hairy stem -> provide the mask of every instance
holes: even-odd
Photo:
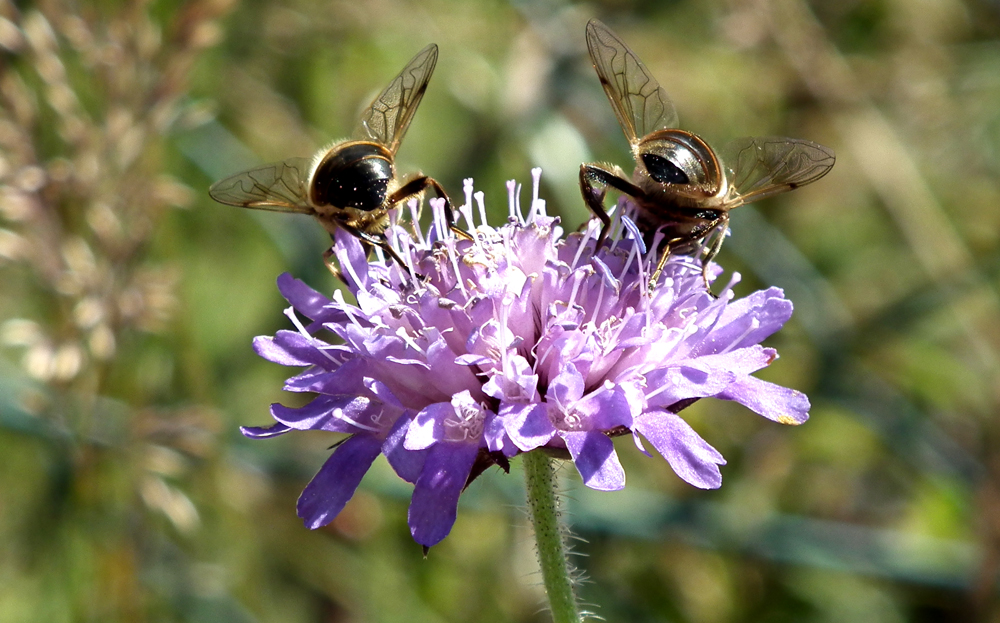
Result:
[[[529,513],[534,529],[537,551],[543,580],[553,617],[554,623],[579,623],[581,618],[574,592],[567,555],[567,549],[559,521],[552,461],[547,455],[539,451],[532,451],[523,455]]]

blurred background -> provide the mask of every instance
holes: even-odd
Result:
[[[771,342],[782,358],[759,376],[809,393],[813,418],[804,426],[785,429],[735,404],[704,400],[683,413],[728,459],[721,490],[701,492],[682,483],[661,459],[647,459],[618,439],[629,480],[623,493],[588,492],[572,468],[562,469],[566,514],[577,536],[582,599],[607,621],[699,622],[999,621],[1000,519],[1000,4],[994,0],[775,0],[532,2],[280,0],[4,1],[0,13],[0,621],[362,622],[547,621],[524,510],[518,460],[510,477],[491,469],[464,494],[454,532],[425,559],[404,524],[410,490],[380,459],[338,521],[323,530],[307,531],[295,515],[295,500],[338,437],[316,432],[251,443],[237,426],[270,424],[269,403],[302,399],[279,390],[290,371],[255,357],[250,340],[288,326],[274,279],[285,270],[327,293],[337,285],[320,260],[329,238],[308,218],[221,207],[206,195],[210,182],[258,163],[305,155],[352,132],[364,105],[429,41],[440,45],[441,61],[397,159],[402,173],[423,170],[460,198],[462,178],[474,177],[497,223],[506,216],[506,179],[530,182],[529,168],[543,166],[543,197],[571,230],[588,218],[575,180],[581,161],[611,161],[631,170],[628,146],[586,57],[583,26],[594,16],[608,23],[637,52],[672,95],[684,126],[717,144],[742,135],[786,135],[820,142],[838,152],[835,170],[819,183],[733,212],[733,233],[718,259],[726,270],[743,273],[738,295],[776,284],[796,303],[795,317]]]

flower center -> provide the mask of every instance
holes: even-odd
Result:
[[[456,406],[454,415],[445,420],[444,425],[446,432],[446,437],[449,441],[462,442],[468,442],[477,441],[482,437],[485,417],[485,410],[482,405],[471,403],[464,403]]]

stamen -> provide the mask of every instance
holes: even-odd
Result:
[[[454,272],[455,278],[455,282],[463,297],[467,296],[467,290],[465,285],[462,280],[459,263],[458,262],[458,253],[454,243],[448,247],[447,255],[451,263],[451,267]]]
[[[540,167],[531,168],[531,173],[533,182],[532,201],[534,205],[539,199],[539,195],[540,177],[542,170]]]
[[[464,182],[463,189],[465,196],[465,202],[459,208],[459,212],[465,220],[467,229],[471,232],[475,231],[476,227],[474,221],[472,197],[473,197],[473,182],[472,178],[467,178]]]
[[[741,274],[738,272],[733,272],[730,280],[720,296],[720,298],[726,295],[727,300],[731,300],[735,297],[735,293],[733,289],[735,285],[741,281]]]
[[[596,327],[597,326],[606,287],[602,278],[602,280],[598,287],[598,295],[596,303],[593,307],[593,311],[590,322]]]
[[[508,322],[509,318],[509,308],[512,303],[509,294],[504,296],[500,306],[500,321],[498,335],[501,344],[500,355],[501,369],[506,376],[510,371],[509,368],[510,363],[508,349],[506,345],[502,343],[504,339],[503,331],[505,327],[509,326]]]
[[[426,356],[426,351],[417,344],[405,327],[399,326],[394,333],[403,340],[404,344],[405,343],[422,356]]]
[[[656,388],[652,391],[645,394],[647,401],[662,393],[667,390],[671,388],[671,385],[667,383],[663,383]]]
[[[346,252],[341,253],[338,250],[337,255],[342,273],[345,269],[350,279],[356,286],[360,288],[363,282],[362,281],[357,274],[353,265],[346,257]],[[375,250],[379,250],[377,246]]]
[[[640,256],[637,260],[637,276],[639,284],[640,292],[641,297],[645,300],[650,296],[650,290],[648,280],[646,276],[646,266],[644,261],[642,261]]]
[[[633,220],[626,215],[622,214],[620,220],[624,228],[627,229],[632,238],[639,244],[640,252],[643,256],[648,252],[642,235],[638,227]],[[654,237],[654,248],[656,245],[656,240]]]
[[[487,220],[486,211],[484,203],[484,191],[476,192],[474,196],[478,206],[480,218],[483,226],[487,226]],[[470,221],[470,226],[472,225]]]
[[[463,191],[465,196],[464,205],[472,205],[472,197],[474,190],[474,182],[473,178],[465,178],[463,181]]]
[[[419,226],[420,220],[419,202],[416,198],[412,198],[407,202],[407,206],[410,211],[411,222],[413,225],[413,230],[421,247],[426,246],[426,240]]]
[[[446,220],[444,215],[445,201],[443,198],[434,198],[429,201],[432,209],[432,218],[436,233],[436,240],[445,240],[450,232],[447,231]]]
[[[596,326],[599,314],[602,307],[605,292],[609,287],[613,287],[618,293],[618,282],[614,280],[609,267],[598,258],[594,257],[591,261],[598,266],[601,277],[600,283],[598,287],[598,297],[593,309],[591,321]]]
[[[538,215],[544,216],[545,212],[545,205],[544,200],[539,200],[539,192],[541,168],[536,167],[531,170],[533,183],[532,186],[532,201],[527,222],[532,224],[535,220]]]
[[[576,298],[582,281],[585,276],[584,273],[586,271],[582,269],[574,272],[573,283],[571,293],[566,304],[567,310],[575,305],[576,305]]]
[[[465,222],[465,227],[468,232],[474,236],[475,234],[476,228],[474,220],[474,214],[473,205],[471,204],[465,204],[459,208],[459,212]]]
[[[576,269],[591,237],[591,231],[595,229],[594,224],[600,222],[592,219],[587,222],[587,226],[585,232],[581,235],[579,245],[570,267],[572,269]]]
[[[614,251],[618,245],[624,238],[623,231],[624,225],[622,218],[632,216],[633,211],[626,207],[630,204],[624,203],[626,199],[622,198],[608,212],[608,216],[612,218],[609,234],[609,238],[612,242],[609,250]]]
[[[288,317],[299,333],[313,346],[325,345],[326,343],[312,335],[306,330],[304,326],[298,318],[293,306],[291,306],[284,310],[284,315]],[[322,355],[331,362],[339,365],[340,363],[322,348],[318,348]]]
[[[760,321],[756,318],[752,318],[751,322],[745,331],[744,331],[726,347],[717,353],[714,354],[724,354],[729,352],[734,348],[745,338],[760,327]]]
[[[516,180],[509,180],[506,184],[508,191],[508,206],[509,210],[508,221],[523,224],[523,223],[520,219],[516,209],[515,193],[516,191]]]
[[[632,263],[635,261],[638,254],[638,245],[632,245],[630,249],[629,254],[623,268],[622,273],[618,277],[618,282],[625,282],[627,274],[630,269]],[[641,274],[641,261],[638,269]]]
[[[362,324],[358,320],[359,315],[355,313],[356,306],[346,304],[342,290],[338,289],[333,292],[333,301],[343,307],[342,310],[357,328],[362,328]]]
[[[513,247],[512,243],[513,239],[513,231],[509,228],[504,227],[499,231],[505,254],[509,257],[513,252]]]
[[[531,212],[531,216],[529,222],[533,223],[538,217],[543,217],[547,216],[546,211],[546,202],[543,198],[533,202]]]
[[[399,255],[400,255],[400,248],[399,237],[401,233],[401,228],[393,226],[389,226],[383,234],[389,247]]]
[[[404,261],[405,267],[401,267],[401,271],[404,268],[411,278],[411,283],[415,284],[419,283],[414,265],[415,263],[412,251],[412,244],[399,245],[399,247],[396,252],[399,253]],[[397,243],[398,241],[398,234],[397,236]]]
[[[364,430],[375,433],[380,432],[379,428],[366,425],[346,416],[342,408],[335,408],[331,414],[334,418],[350,424]]]
[[[523,214],[520,202],[520,196],[522,185],[518,183],[514,194],[515,206],[516,212],[518,216],[519,223],[522,225],[526,223]]]

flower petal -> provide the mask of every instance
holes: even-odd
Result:
[[[255,352],[261,357],[274,363],[287,366],[305,366],[330,362],[325,359],[321,362],[322,355],[312,343],[299,333],[290,331],[279,331],[274,337],[268,336],[258,336],[254,338],[253,345]]]
[[[565,364],[558,375],[548,384],[547,399],[560,409],[567,410],[578,400],[583,396],[584,386],[584,378],[580,371],[573,365]]]
[[[417,413],[407,430],[403,446],[408,450],[423,450],[444,439],[444,421],[455,412],[454,406],[449,402],[442,402],[429,405]]]
[[[592,392],[573,404],[573,411],[584,418],[592,429],[607,431],[620,426],[631,427],[633,420],[633,406],[628,398],[628,394],[622,386],[612,385],[606,380],[605,386]]]
[[[510,355],[502,360],[502,369],[497,369],[482,387],[484,393],[501,401],[517,402],[522,403],[539,401],[538,386],[538,375],[533,373],[530,363],[522,355]]]
[[[339,445],[320,470],[305,488],[298,499],[297,508],[298,514],[308,528],[315,529],[331,522],[339,513],[354,493],[363,477],[381,451],[381,442],[370,435],[359,434],[349,438]]]
[[[731,385],[723,392],[715,396],[718,398],[736,401],[768,419],[784,424],[793,425],[801,424],[807,420],[810,404],[808,397],[801,392],[748,376]]]
[[[556,431],[547,414],[548,410],[546,404],[528,404],[506,403],[501,405],[498,419],[502,421],[509,437],[518,448],[523,451],[529,451],[545,444],[553,437]]]
[[[330,299],[317,292],[302,281],[293,277],[287,273],[282,273],[277,280],[277,285],[280,293],[298,312],[313,320],[320,318],[324,315],[324,307],[331,303]]]
[[[387,386],[376,379],[370,378],[364,378],[363,382],[366,388],[377,398],[388,405],[395,407],[401,410],[406,409],[399,400]]]
[[[588,431],[584,432],[570,432],[561,434],[585,485],[596,490],[608,491],[619,490],[625,487],[625,474],[617,456],[612,440],[599,431]]]
[[[649,405],[663,407],[671,405],[681,400],[691,398],[713,396],[723,391],[738,378],[734,373],[722,366],[712,366],[700,359],[688,360],[679,365],[655,370],[645,375],[648,392],[646,398]]]
[[[493,413],[487,413],[483,435],[487,450],[491,452],[501,452],[504,456],[509,457],[515,456],[519,452],[519,448],[514,444],[505,427],[505,423],[504,419]]]
[[[264,439],[279,436],[294,429],[279,422],[269,427],[240,427],[241,433],[245,436],[252,439]]]
[[[718,451],[706,442],[680,416],[664,411],[654,411],[645,414],[636,420],[635,429],[645,437],[667,461],[678,476],[687,482],[699,488],[710,489],[718,488],[721,484],[722,476],[718,466],[727,463]]]
[[[364,292],[369,284],[369,273],[367,259],[367,253],[357,237],[338,227],[334,234],[334,251],[339,261],[341,268],[341,273],[351,290],[356,296],[360,292]]]
[[[698,357],[696,361],[704,367],[727,370],[737,375],[748,375],[766,367],[779,357],[774,349],[761,347],[759,344],[737,349],[723,354],[705,355]]]
[[[413,419],[413,412],[406,412],[395,422],[382,446],[382,452],[386,457],[390,465],[400,478],[411,483],[415,483],[419,477],[427,455],[427,450],[414,451],[405,449],[403,443],[408,429]]]
[[[479,449],[475,444],[439,443],[430,448],[421,475],[417,480],[408,513],[408,522],[414,540],[427,547],[432,547],[448,535],[456,519],[458,499],[466,484]]]
[[[717,324],[703,342],[694,352],[700,356],[744,347],[760,343],[766,338],[780,329],[791,316],[793,309],[792,302],[784,298],[783,290],[773,287],[763,291],[758,291],[744,298],[728,303]]]
[[[379,429],[373,426],[374,419],[383,412],[382,404],[365,397],[347,394],[336,396],[319,396],[303,407],[292,408],[276,403],[271,405],[271,414],[277,421],[292,428],[300,430],[321,430],[350,433],[361,432],[378,432]]]

